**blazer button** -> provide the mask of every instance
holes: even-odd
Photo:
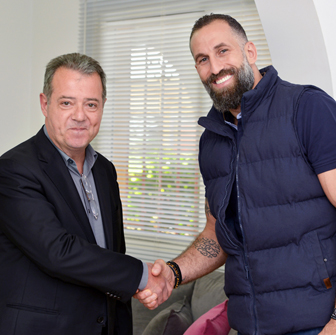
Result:
[[[105,320],[104,317],[105,316],[101,316],[97,318],[97,321],[99,324],[103,324]]]

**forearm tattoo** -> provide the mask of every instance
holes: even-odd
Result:
[[[193,245],[195,248],[197,250],[204,256],[208,258],[215,258],[219,255],[220,251],[220,246],[217,242],[212,239],[206,238],[198,238],[194,241]]]

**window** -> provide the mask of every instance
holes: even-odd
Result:
[[[212,104],[199,79],[189,49],[189,35],[194,22],[200,17],[209,12],[230,14],[242,23],[250,40],[256,43],[259,54],[259,68],[271,64],[269,52],[254,1],[199,1],[195,0],[175,1],[145,1],[127,0],[101,1],[88,0],[81,3],[81,31],[80,50],[100,61],[107,75],[107,101],[100,131],[93,143],[94,148],[113,162],[117,170],[123,208],[127,253],[146,261],[152,261],[158,258],[166,260],[173,258],[185,249],[203,229],[205,223],[203,182],[198,169],[198,142],[203,129],[196,123],[199,117],[207,114]]]

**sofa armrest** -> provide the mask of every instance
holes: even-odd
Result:
[[[151,320],[143,332],[144,335],[182,335],[190,326],[193,322],[190,304],[190,298],[188,299],[185,295],[184,299],[175,302],[171,305],[160,312]]]
[[[224,273],[219,271],[215,271],[203,277],[196,280],[191,300],[191,308],[193,316],[194,321],[214,307],[228,299],[224,292]]]

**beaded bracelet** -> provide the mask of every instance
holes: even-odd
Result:
[[[174,274],[175,278],[175,282],[174,289],[178,287],[181,284],[182,280],[182,275],[179,267],[178,264],[172,261],[168,261],[166,264],[171,268]]]
[[[331,316],[332,319],[336,320],[336,308],[334,308],[334,310]]]

